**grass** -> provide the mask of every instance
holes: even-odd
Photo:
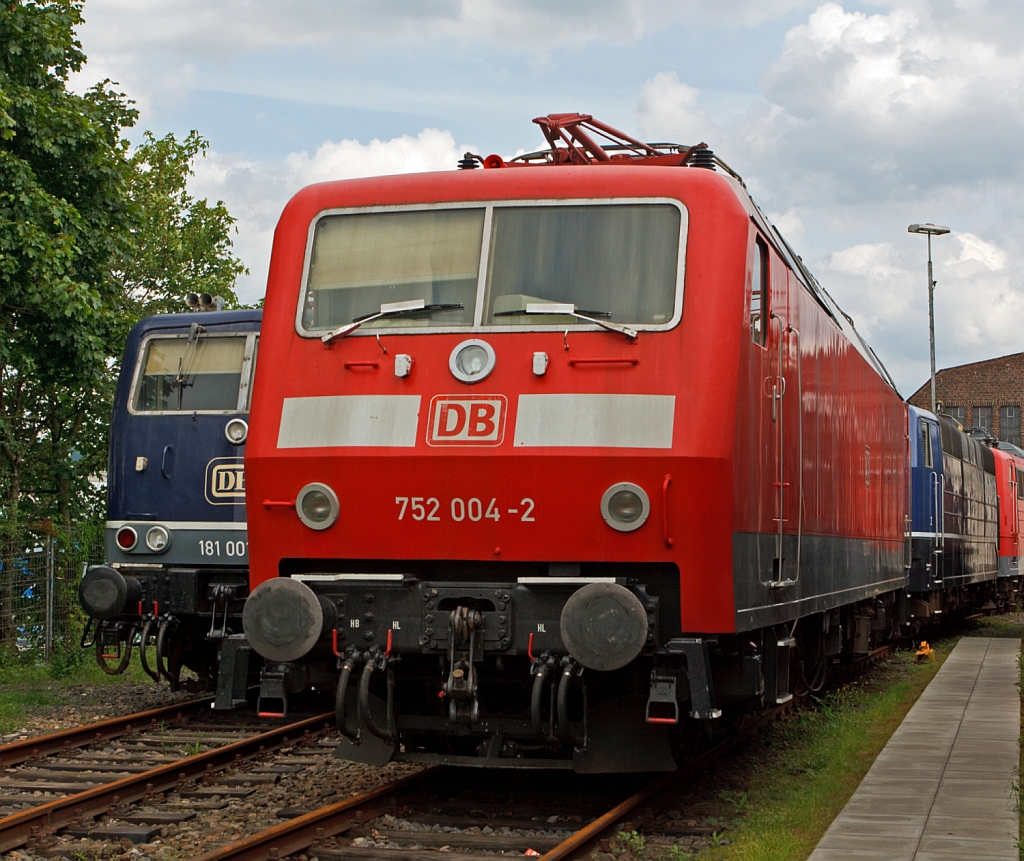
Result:
[[[79,650],[76,643],[73,651],[58,653],[50,665],[39,664],[34,658],[20,654],[0,653],[0,733],[8,733],[24,725],[26,717],[35,712],[68,704],[63,690],[70,686],[123,685],[149,680],[139,665],[137,650],[133,653],[130,665],[122,676],[112,676],[105,673],[96,665],[93,650]],[[155,666],[155,649],[151,648],[150,664]]]
[[[1001,638],[1014,638],[1019,639],[1024,638],[1024,613],[1014,613],[1009,615],[985,617],[975,621],[973,629],[966,636],[996,637]]]
[[[726,834],[729,843],[705,848],[695,856],[702,861],[804,861],[852,794],[878,754],[955,645],[954,639],[933,644],[936,659],[918,664],[912,652],[901,652],[864,683],[855,683],[816,698],[816,708],[774,726],[764,755],[744,794],[730,799],[736,810]]]

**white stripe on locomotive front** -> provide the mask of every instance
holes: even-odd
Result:
[[[667,449],[672,447],[674,424],[675,395],[597,394],[563,394],[523,395],[519,396],[514,441],[515,447],[590,447]]]
[[[415,447],[421,401],[420,395],[367,395],[363,396],[330,396],[286,398],[283,405],[277,445],[279,449],[364,446],[387,447]]]

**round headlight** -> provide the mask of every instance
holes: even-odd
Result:
[[[640,497],[633,490],[621,490],[613,494],[608,503],[609,513],[612,518],[620,523],[632,524],[643,515],[643,503]]]
[[[452,373],[459,380],[466,383],[476,383],[486,378],[494,369],[496,358],[494,350],[487,342],[477,339],[470,339],[459,344],[450,355],[449,366]]]
[[[296,510],[301,521],[310,528],[317,530],[326,529],[336,521],[340,513],[340,505],[336,493],[327,485],[320,483],[310,483],[303,487],[296,499]]]
[[[169,546],[170,540],[170,535],[167,529],[161,526],[154,526],[148,530],[145,541],[147,546],[152,552],[157,553],[163,552]]]
[[[241,445],[246,441],[248,429],[247,423],[243,419],[237,418],[233,418],[226,424],[224,432],[228,442],[233,445]]]
[[[138,538],[136,531],[131,527],[127,526],[123,526],[116,532],[116,541],[120,549],[127,552],[133,550],[137,544]]]
[[[643,525],[649,515],[650,509],[649,497],[641,487],[632,483],[624,482],[613,485],[606,490],[601,499],[601,509],[602,517],[609,526],[619,531],[632,531]]]

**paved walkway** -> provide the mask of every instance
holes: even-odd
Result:
[[[1018,859],[1019,814],[1012,786],[1018,780],[1020,715],[1018,656],[1021,641],[1012,639],[962,638],[875,761],[863,781],[810,856],[809,861],[854,861],[858,859],[883,859],[887,861],[949,861],[953,859]]]

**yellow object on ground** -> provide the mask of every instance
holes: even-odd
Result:
[[[916,652],[916,657],[918,661],[929,659],[933,659],[934,651],[926,641],[922,641],[919,648]]]

